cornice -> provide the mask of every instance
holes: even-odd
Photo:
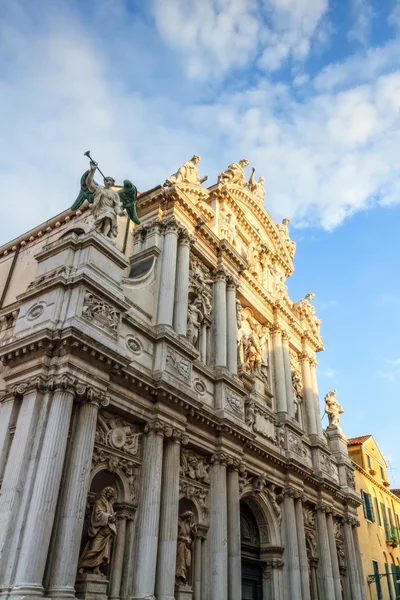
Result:
[[[360,472],[361,475],[367,479],[372,483],[381,491],[388,495],[391,499],[396,501],[399,505],[400,507],[400,498],[391,492],[390,490],[391,489],[386,487],[381,484],[372,476],[366,471],[356,463],[353,460],[352,462],[356,470]]]

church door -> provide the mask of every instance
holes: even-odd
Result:
[[[242,600],[262,600],[262,567],[260,559],[260,538],[257,524],[253,514],[249,506],[242,500],[240,506],[241,545],[242,565]]]

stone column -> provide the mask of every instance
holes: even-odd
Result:
[[[179,479],[180,457],[180,443],[179,436],[180,432],[170,430],[166,428],[166,435],[170,435],[171,439],[167,440],[164,450],[164,454],[162,471],[161,502],[156,581],[156,594],[157,600],[174,600],[176,564],[177,540],[179,508]]]
[[[176,283],[174,307],[173,327],[177,334],[186,336],[187,328],[188,306],[189,273],[190,261],[190,238],[186,229],[180,232],[178,241],[177,258]]]
[[[227,485],[225,456],[217,454],[214,458],[214,462],[210,470],[210,528],[209,532],[210,540],[211,568],[210,600],[228,600],[228,553],[227,540],[228,536],[227,523]]]
[[[208,330],[207,323],[203,321],[201,325],[200,338],[200,351],[201,359],[204,364],[207,364],[207,346]]]
[[[162,466],[163,452],[163,425],[157,421],[149,425],[148,432],[143,441],[143,455],[141,471],[141,489],[138,512],[137,533],[137,550],[134,581],[134,598],[142,600],[148,600],[154,597],[160,511]]]
[[[317,428],[315,416],[315,405],[314,394],[312,386],[311,374],[310,369],[309,358],[307,354],[303,354],[301,362],[303,382],[303,390],[305,407],[306,411],[307,419],[308,434],[313,435],[317,435]]]
[[[331,558],[327,527],[326,512],[330,508],[326,505],[322,504],[317,507],[316,516],[319,556],[318,574],[321,587],[324,591],[323,600],[335,600],[335,591],[333,579]]]
[[[294,497],[297,492],[294,488],[288,487],[284,492],[284,503],[283,505],[285,524],[284,530],[285,534],[285,551],[284,556],[285,566],[285,570],[288,581],[290,592],[290,598],[298,598],[301,588],[299,549],[297,535],[296,518],[294,502]]]
[[[211,576],[211,549],[210,536],[209,531],[202,543],[201,573],[201,600],[210,600]]]
[[[302,495],[298,495],[295,499],[295,512],[296,518],[297,536],[299,552],[300,576],[301,584],[302,600],[311,600],[310,595],[309,574],[309,570],[304,526],[303,505],[303,500]]]
[[[36,433],[36,427],[41,405],[43,386],[43,382],[40,378],[30,386],[24,382],[15,386],[12,394],[23,398],[18,416],[15,433],[9,453],[4,473],[0,498],[0,583],[4,582],[7,560],[16,521],[20,506],[23,486],[34,438]]]
[[[314,398],[314,405],[315,415],[317,434],[319,438],[325,442],[325,437],[323,433],[323,430],[321,416],[321,412],[319,400],[318,386],[317,379],[316,370],[317,362],[314,358],[310,362],[310,369],[311,381]]]
[[[46,595],[51,597],[64,598],[74,597],[74,587],[77,569],[81,539],[84,522],[87,499],[90,483],[90,476],[93,450],[99,404],[106,407],[109,403],[109,398],[101,394],[95,394],[92,389],[86,390],[77,385],[77,392],[87,393],[88,401],[83,401],[77,408],[77,413],[74,430],[71,441],[71,448],[63,478],[63,484],[59,504],[58,522],[56,526],[54,540],[52,547],[52,559],[48,570]]]
[[[10,428],[14,426],[16,421],[17,416],[20,405],[20,399],[16,398],[12,392],[5,392],[2,398],[0,398],[0,481],[3,477],[12,437],[10,433]]]
[[[359,527],[360,523],[357,521],[353,521],[352,525],[353,541],[357,563],[358,571],[360,586],[361,600],[367,600],[367,593],[365,584],[364,573],[362,562],[360,547],[357,528]]]
[[[314,557],[311,557],[309,561],[310,572],[311,584],[311,600],[319,600],[318,595],[317,573],[318,561],[319,563],[318,558]],[[339,599],[340,600],[340,596]]]
[[[110,600],[119,600],[121,593],[122,574],[124,562],[124,557],[126,541],[126,536],[127,520],[130,515],[130,506],[125,507],[125,505],[123,504],[116,503],[115,507],[117,522],[117,534],[115,537],[112,553],[112,570],[110,580],[110,586],[108,596]]]
[[[357,563],[356,552],[355,550],[352,529],[355,519],[349,518],[345,518],[343,524],[343,530],[345,546],[347,572],[349,580],[352,597],[352,600],[362,600],[360,588],[360,584]]]
[[[284,363],[282,344],[282,338],[280,329],[277,327],[272,328],[272,348],[274,372],[276,407],[277,412],[287,412],[286,383]]]
[[[120,593],[120,598],[126,600],[132,596],[133,592],[133,581],[134,573],[133,575],[134,557],[135,533],[135,513],[137,508],[136,505],[131,505],[127,513],[126,534],[123,564],[122,577]]]
[[[289,345],[289,340],[287,331],[282,331],[282,346],[285,380],[286,395],[287,403],[287,407],[288,413],[290,417],[294,418],[295,414],[295,410],[293,393],[292,380],[290,360]]]
[[[227,321],[226,298],[226,275],[224,269],[221,268],[216,270],[215,275],[213,292],[213,312],[214,354],[214,367],[227,367]]]
[[[240,527],[240,502],[239,481],[238,464],[237,468],[229,469],[227,475],[227,507],[228,529],[228,600],[241,600],[241,550]]]
[[[196,535],[195,541],[194,556],[194,575],[193,579],[194,587],[193,600],[201,600],[202,596],[202,588],[201,584],[202,574],[202,564],[203,560],[202,553],[203,540],[205,539],[205,533],[201,530],[197,530]]]
[[[158,314],[157,323],[172,326],[173,320],[176,273],[177,251],[178,229],[178,225],[174,217],[165,222],[165,230],[162,254],[160,280],[158,307]]]
[[[333,581],[335,594],[335,598],[341,598],[341,581],[339,565],[334,528],[332,512],[328,512],[326,516],[328,537],[329,543],[331,561],[332,569]]]
[[[226,298],[227,316],[227,365],[230,372],[235,375],[237,374],[237,328],[236,305],[236,293],[237,285],[233,278],[229,278],[227,284],[227,294]]]
[[[54,390],[50,405],[48,418],[27,516],[19,557],[14,587],[12,593],[19,595],[40,595],[44,592],[42,584],[53,526],[65,456],[75,391],[73,378],[68,375],[59,375],[53,383]]]

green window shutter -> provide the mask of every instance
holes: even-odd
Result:
[[[394,590],[392,583],[392,579],[390,569],[388,564],[386,562],[385,564],[385,571],[387,575],[386,579],[390,598],[390,600],[394,600],[395,599]]]
[[[386,538],[387,540],[390,539],[391,535],[391,533],[388,521],[386,509],[385,505],[382,503],[380,503],[381,508],[381,512],[383,520]]]
[[[369,521],[374,522],[375,520],[373,505],[372,498],[371,494],[365,493],[364,494],[364,498],[366,513],[366,517]]]
[[[362,489],[361,491],[361,496],[363,508],[364,516],[367,520],[367,512],[365,496],[366,495],[364,491]]]
[[[374,500],[375,512],[377,516],[378,525],[381,526],[382,526],[382,523],[381,514],[380,514],[378,502],[376,497],[374,497]]]

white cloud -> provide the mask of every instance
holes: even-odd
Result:
[[[372,21],[375,16],[375,12],[371,3],[367,0],[353,0],[352,4],[353,4],[352,8],[353,22],[351,29],[349,31],[347,36],[350,41],[355,41],[365,46],[369,40]]]

